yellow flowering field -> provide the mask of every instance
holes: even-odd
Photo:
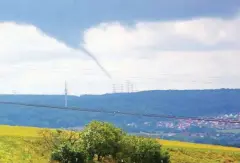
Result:
[[[38,135],[38,133],[40,129],[38,128],[32,127],[28,127],[14,126],[0,125],[0,136],[15,136],[32,137],[37,137]]]
[[[240,148],[227,147],[211,145],[198,144],[183,142],[175,141],[159,140],[159,143],[162,144],[163,148],[169,151],[171,158],[171,163],[240,163]],[[32,150],[30,145],[28,144],[28,140],[32,140],[35,138],[39,137],[38,132],[43,129],[31,127],[9,126],[3,125],[0,128],[0,163],[47,163],[49,158],[44,157],[37,153]]]
[[[198,144],[185,142],[175,141],[159,140],[159,143],[163,145],[163,148],[167,149],[169,151],[171,158],[171,163],[240,163],[240,149],[238,148],[213,145],[203,144]]]
[[[159,140],[159,143],[163,145],[165,147],[170,147],[175,148],[173,147],[180,148],[188,148],[195,149],[212,150],[229,151],[236,152],[240,152],[240,148],[228,147],[220,146],[216,145],[202,144],[191,143],[187,142],[173,141],[163,140]]]

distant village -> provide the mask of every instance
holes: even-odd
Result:
[[[235,144],[240,141],[240,123],[227,123],[225,122],[211,121],[195,120],[187,119],[189,120],[159,121],[155,123],[151,122],[143,122],[142,124],[132,123],[128,123],[127,126],[134,129],[140,131],[137,134],[145,136],[158,137],[169,139],[183,140],[192,141],[203,141],[203,143],[210,143],[205,141],[215,142],[219,141],[224,142],[224,141],[228,143]],[[236,114],[227,114],[221,115],[214,117],[203,117],[205,118],[223,120],[240,121],[240,113]],[[234,140],[234,142],[230,141]]]
[[[180,130],[185,130],[193,126],[201,127],[205,127],[212,128],[220,130],[229,129],[240,129],[240,124],[238,123],[229,123],[213,121],[194,120],[189,119],[190,120],[179,120],[176,122],[167,122],[161,121],[157,123],[157,125],[158,127],[173,128]],[[227,114],[215,117],[211,117],[212,119],[217,118],[215,119],[228,120],[239,120],[240,122],[240,113],[236,114]]]
[[[156,124],[156,128],[157,127],[162,128],[176,129],[182,131],[183,131],[191,127],[196,126],[201,128],[204,127],[212,128],[220,130],[231,129],[240,129],[240,124],[238,123],[230,123],[213,121],[195,120],[187,119],[189,120],[181,119],[183,120],[167,121],[158,121]],[[240,121],[240,113],[236,114],[226,114],[215,117],[209,117],[207,118],[222,120],[236,120]],[[155,124],[152,124],[152,122],[145,122],[141,125],[148,126],[150,126],[155,125]],[[136,127],[140,124],[132,123],[127,123],[128,126]]]

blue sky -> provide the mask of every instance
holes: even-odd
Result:
[[[237,15],[240,5],[240,0],[139,0],[100,0],[102,1],[94,0],[0,0],[0,21],[15,21],[13,22],[32,24],[38,27],[46,33],[64,42],[73,47],[77,47],[81,39],[79,36],[82,30],[96,25],[102,22],[107,22],[118,21],[131,25],[138,21],[159,21],[174,20],[193,19],[197,17],[219,17],[227,19]]]
[[[65,80],[68,81],[70,94],[85,94],[89,93],[100,94],[112,91],[112,85],[116,84],[116,89],[120,92],[122,84],[126,92],[126,79],[134,84],[134,91],[161,89],[204,89],[227,88],[240,88],[240,70],[239,65],[240,55],[240,0],[169,0],[165,1],[157,0],[56,0],[0,0],[0,83],[0,93],[10,93],[14,92],[28,94],[62,94]],[[110,79],[93,60],[82,51],[80,47],[88,50],[97,58],[99,62],[107,71],[111,75]]]

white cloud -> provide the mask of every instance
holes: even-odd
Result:
[[[218,88],[240,88],[240,71],[239,67],[240,55],[240,51],[239,46],[240,36],[236,29],[240,29],[240,20],[237,18],[230,20],[202,18],[194,20],[161,22],[139,22],[133,26],[129,26],[118,23],[104,23],[86,30],[84,34],[84,46],[89,50],[94,53],[107,70],[109,71],[113,78],[110,81],[90,58],[86,59],[85,55],[79,50],[73,49],[53,38],[48,36],[32,25],[21,24],[17,24],[13,22],[6,22],[0,23],[0,81],[2,84],[0,86],[1,93],[11,93],[13,89],[18,93],[63,93],[64,80],[68,79],[70,94],[99,93],[111,92],[112,88],[112,84],[117,83],[116,87],[120,90],[121,84],[125,85],[126,80],[132,81],[138,90],[151,89],[195,89]]]
[[[96,27],[91,28],[85,31],[85,35],[84,39],[88,47],[93,49],[98,52],[106,53],[110,51],[121,55],[130,49],[133,51],[138,49],[149,50],[156,49],[161,51],[166,49],[171,51],[178,50],[184,51],[189,50],[196,50],[210,48],[216,50],[221,47],[217,46],[224,44],[225,49],[239,49],[240,33],[239,35],[238,29],[240,29],[240,19],[237,18],[230,20],[203,18],[199,19],[182,21],[156,22],[140,22],[133,26],[125,26],[118,23],[103,23]]]
[[[7,63],[19,63],[31,61],[31,62],[36,61],[42,61],[51,59],[64,58],[70,58],[77,54],[74,50],[68,47],[64,44],[55,39],[48,36],[35,27],[35,26],[23,24],[17,24],[13,22],[4,22],[0,24],[0,46],[1,44],[0,53],[1,53],[0,58],[0,64]]]
[[[13,89],[20,93],[61,93],[63,84],[65,79],[71,80],[76,78],[81,80],[84,75],[87,80],[91,79],[85,69],[89,69],[92,74],[97,76],[99,70],[95,64],[84,55],[81,51],[73,49],[55,39],[48,36],[32,25],[18,24],[10,22],[5,22],[0,24],[0,79],[1,83],[0,87],[1,93],[11,93]]]
[[[233,20],[213,19],[208,19],[203,19],[193,20],[182,22],[177,22],[175,23],[175,27],[176,35],[182,36],[184,38],[188,38],[194,40],[196,40],[205,45],[215,45],[221,43],[236,43],[236,41],[239,41],[239,35],[240,37],[238,30],[240,26],[240,22],[238,18],[237,18]]]

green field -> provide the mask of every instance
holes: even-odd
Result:
[[[0,126],[0,163],[48,163],[48,157],[42,156],[33,150],[29,142],[29,141],[39,137],[38,132],[42,129],[36,128],[25,127],[9,126]],[[240,163],[240,148],[225,147],[219,146],[198,144],[182,142],[175,141],[159,140],[159,143],[162,144],[163,148],[168,150],[170,154],[172,163],[232,163]]]

